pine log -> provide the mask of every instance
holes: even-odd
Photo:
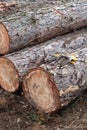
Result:
[[[59,96],[60,96],[59,91],[56,86],[55,82],[51,76],[50,73],[49,73],[42,68],[35,68],[37,69],[32,69],[25,77],[23,81],[23,90],[24,94],[28,101],[30,101],[30,102],[33,106],[37,105],[36,106],[39,110],[43,112],[48,113],[52,112],[60,108],[60,104],[61,106]]]
[[[16,92],[14,91],[18,90],[19,86],[19,77],[18,72],[15,67],[13,63],[7,58],[2,57],[1,59],[0,57],[0,86],[6,90],[6,91],[11,92]]]
[[[9,45],[10,40],[9,39],[7,30],[4,25],[0,23],[0,54],[4,54],[8,52],[9,51],[10,43]]]
[[[35,71],[34,77],[31,76],[32,74],[28,73],[32,78],[33,82],[35,77],[35,79],[38,85],[44,82],[46,85],[46,80],[49,86],[55,86],[53,87],[54,89],[56,84],[57,89],[59,90],[60,98],[57,103],[57,105],[57,106],[52,109],[49,110],[51,112],[50,110],[56,110],[57,107],[61,105],[61,107],[65,106],[68,104],[80,94],[80,92],[81,92],[87,88],[87,29],[84,30],[76,31],[77,32],[65,35],[64,35],[48,41],[43,44],[35,46],[36,47],[27,48],[17,52],[10,54],[6,55],[5,57],[9,58],[15,65],[19,72],[19,74],[22,80],[23,80],[23,75],[24,75],[30,70],[33,68],[41,67],[52,74],[54,81],[52,82],[51,78],[48,78],[51,76],[47,76],[43,77],[43,76],[44,75],[48,75],[47,72],[44,74],[37,74]],[[57,58],[53,55],[58,52],[59,53],[65,53],[67,52],[71,54],[72,53],[73,53],[77,56],[77,60],[75,64],[68,63],[63,65],[60,68],[59,64],[60,58]],[[42,104],[38,104],[40,97],[42,98],[42,100],[45,96],[46,95],[42,96],[35,98],[38,99],[38,102],[35,101],[38,108],[42,109],[43,111],[48,112],[48,108],[49,107],[44,108],[44,104],[42,107]],[[42,76],[45,81],[42,82],[42,78],[40,78],[40,82],[38,83],[36,77],[38,77]],[[48,89],[47,93],[48,93],[49,96],[50,94],[53,91]],[[51,95],[52,99],[51,103],[55,101],[55,96],[53,100],[53,95]],[[38,91],[40,90],[36,90],[37,94],[34,96],[37,96],[39,92]],[[26,97],[30,97],[29,96],[27,91]],[[31,83],[32,87],[33,85],[30,80],[28,81]],[[48,81],[46,79],[45,77],[47,77]],[[60,105],[58,105],[58,104],[60,101]],[[42,91],[42,87],[41,85],[41,89]],[[45,73],[43,72],[42,72],[40,73]],[[47,85],[46,88],[47,90]],[[45,92],[45,87],[44,90]],[[55,107],[55,102],[54,105]]]
[[[1,19],[0,21],[2,22],[7,29],[8,31],[8,39],[10,36],[10,52],[23,48],[26,46],[31,46],[31,45],[40,43],[58,35],[59,35],[78,29],[87,26],[87,2],[82,0],[77,1],[79,2],[73,2],[72,4],[72,1],[64,3],[62,1],[60,5],[55,4],[48,6],[49,5],[44,5],[44,6],[39,8],[35,8],[32,10],[27,6],[22,10],[15,13],[11,15]],[[2,32],[1,27],[0,29],[1,34]],[[2,34],[4,39],[4,33]]]

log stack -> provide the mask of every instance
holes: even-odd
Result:
[[[54,4],[54,5],[47,6],[45,5],[44,7],[32,10],[28,10],[30,9],[27,7],[20,11],[20,9],[17,13],[13,13],[12,15],[2,18],[4,17],[1,18],[0,22],[3,22],[4,26],[2,25],[3,27],[5,26],[7,28],[8,32],[6,30],[6,33],[8,33],[8,40],[10,37],[10,48],[9,52],[12,52],[23,48],[27,46],[35,45],[39,43],[43,42],[52,38],[58,35],[64,34],[68,32],[76,30],[83,27],[87,26],[87,2],[85,1],[80,0],[79,2],[73,3],[72,2],[72,1],[69,3],[62,3],[59,5]],[[6,39],[4,36],[4,32],[3,34],[3,38]],[[0,28],[1,33],[0,34],[2,33],[2,29]],[[73,7],[72,5],[73,4]]]
[[[49,5],[44,5],[44,7],[31,11],[24,12],[24,9],[18,12],[14,13],[9,16],[3,17],[1,18],[0,29],[0,54],[4,56],[0,56],[0,84],[6,91],[11,92],[15,92],[21,87],[26,98],[34,107],[46,113],[50,113],[60,109],[68,104],[87,88],[87,74],[86,70],[87,66],[86,64],[87,60],[87,20],[87,16],[86,14],[87,10],[87,6],[86,1],[78,0],[80,1],[72,3],[72,0],[68,3],[66,2],[65,4],[61,2],[58,6],[56,4],[48,6]],[[22,86],[19,85],[22,81]]]

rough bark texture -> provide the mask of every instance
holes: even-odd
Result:
[[[80,1],[71,2],[73,1],[63,3],[62,1],[60,4],[55,4],[48,6],[48,3],[46,6],[46,4],[41,7],[32,9],[28,8],[28,6],[27,6],[20,11],[4,18],[0,18],[2,19],[0,21],[3,22],[6,27],[7,27],[9,36],[10,36],[10,43],[11,41],[10,48],[10,52],[16,50],[17,50],[26,46],[30,46],[30,45],[39,43],[43,41],[45,41],[57,35],[63,34],[70,31],[86,26],[87,26],[87,1],[79,0]]]
[[[58,87],[60,94],[61,107],[62,106],[64,106],[68,104],[69,103],[81,93],[79,92],[87,88],[87,48],[87,31],[86,29],[84,30],[76,31],[75,33],[67,34],[69,35],[64,35],[48,41],[49,42],[43,43],[45,44],[38,45],[34,47],[24,49],[15,53],[10,54],[5,57],[7,57],[15,64],[17,69],[18,69],[20,76],[21,77],[29,71],[29,70],[38,66],[40,66],[44,68],[50,72],[52,74],[56,84]],[[62,66],[61,68],[59,65],[59,57],[58,59],[54,57],[54,54],[58,52],[61,53],[66,53],[66,52],[70,53],[74,53],[77,57],[78,55],[77,61],[74,65],[70,63],[67,64]]]
[[[5,58],[0,58],[0,83],[1,87],[10,92],[14,92],[14,91],[18,90],[19,86],[19,77],[18,72],[15,67],[14,65],[9,59]]]
[[[52,112],[56,111],[54,110],[60,109],[59,91],[58,90],[54,81],[50,74],[42,68],[35,68],[37,69],[32,69],[29,74],[26,75],[23,81],[23,90],[24,94],[27,99],[27,100],[31,102],[32,105],[32,102],[34,107],[36,105],[37,108],[43,112],[47,113]]]

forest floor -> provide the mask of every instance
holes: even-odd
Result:
[[[66,107],[61,110],[58,112],[49,116],[51,117],[45,122],[41,122],[37,113],[35,109],[31,107],[27,101],[25,100],[23,95],[15,94],[11,94],[1,89],[0,92],[0,130],[87,130],[87,90],[75,100]]]

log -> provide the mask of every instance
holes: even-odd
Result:
[[[18,72],[15,67],[13,63],[7,58],[2,57],[1,59],[0,57],[0,86],[4,89],[9,92],[16,92],[14,91],[18,90],[19,86],[19,77]]]
[[[8,35],[8,34],[7,30],[3,24],[0,24],[0,54],[4,54],[8,52],[9,51],[10,43],[9,45],[10,41]],[[4,34],[4,35],[3,36],[3,34]]]
[[[60,108],[60,105],[59,92],[56,86],[55,82],[51,76],[50,73],[46,72],[43,68],[35,68],[37,69],[32,69],[29,74],[26,75],[23,81],[23,90],[24,94],[28,101],[30,101],[30,102],[33,106],[37,105],[36,106],[39,110],[43,112],[48,113],[52,112]],[[33,100],[30,100],[31,99]]]
[[[27,72],[30,70],[33,68],[41,67],[45,69],[46,71],[50,72],[53,77],[54,81],[52,82],[50,80],[47,82],[50,87],[52,85],[50,84],[55,84],[59,91],[60,97],[57,103],[57,106],[52,109],[49,110],[50,112],[57,108],[58,108],[58,103],[60,102],[61,107],[63,107],[70,103],[70,102],[78,96],[81,92],[87,88],[87,64],[87,28],[84,30],[76,31],[76,32],[58,37],[55,38],[44,43],[45,44],[38,45],[34,47],[24,49],[20,51],[10,54],[6,55],[5,57],[9,58],[15,65],[19,72],[19,74],[22,80],[23,80],[23,75],[24,75],[27,73],[29,73],[28,74],[27,78],[31,76],[33,74]],[[56,53],[66,53],[68,52],[69,54],[73,54],[77,57],[77,61],[73,64],[70,62],[69,62],[65,64],[63,61],[63,60],[66,61],[66,57],[62,56],[57,58],[53,55]],[[40,83],[37,82],[37,80],[36,76],[39,77],[45,75],[48,75],[47,72],[42,72],[46,74],[37,74],[37,68],[34,75],[34,78],[32,77],[33,82],[35,77],[37,84],[41,84],[41,82],[46,82],[47,81],[42,81],[41,77],[40,79]],[[37,101],[36,103],[37,107],[43,110],[43,111],[48,112],[48,108],[46,106],[46,109],[40,104],[37,105]],[[52,79],[47,76],[45,76],[42,78],[46,80],[46,78],[44,78],[47,77],[47,79]],[[63,63],[61,67],[60,60]],[[28,95],[27,93],[26,97],[30,97],[29,96],[27,91]],[[39,96],[43,99],[45,96],[41,97],[41,95]],[[38,100],[41,101],[39,97],[37,97]],[[53,97],[51,94],[53,102],[55,99],[53,101]],[[30,81],[29,79],[28,83],[28,85]],[[55,85],[53,85],[55,89]],[[49,90],[47,93],[49,92],[50,94]],[[61,60],[60,59],[64,58]],[[41,89],[42,91],[42,86]],[[37,92],[37,94],[36,97],[38,94]]]
[[[7,29],[8,31],[8,39],[10,36],[10,48],[9,52],[10,52],[21,49],[27,46],[29,46],[40,43],[54,37],[58,35],[64,34],[71,31],[76,30],[83,27],[87,26],[87,6],[86,1],[81,0],[77,2],[75,2],[72,4],[72,1],[68,3],[66,1],[65,5],[62,1],[60,5],[55,4],[48,6],[49,5],[45,5],[42,7],[33,9],[33,10],[27,7],[27,6],[20,11],[20,9],[18,12],[6,17],[2,18],[1,18],[0,22],[2,22]],[[4,38],[4,34],[3,32],[3,36]],[[0,30],[2,33],[1,29]]]

